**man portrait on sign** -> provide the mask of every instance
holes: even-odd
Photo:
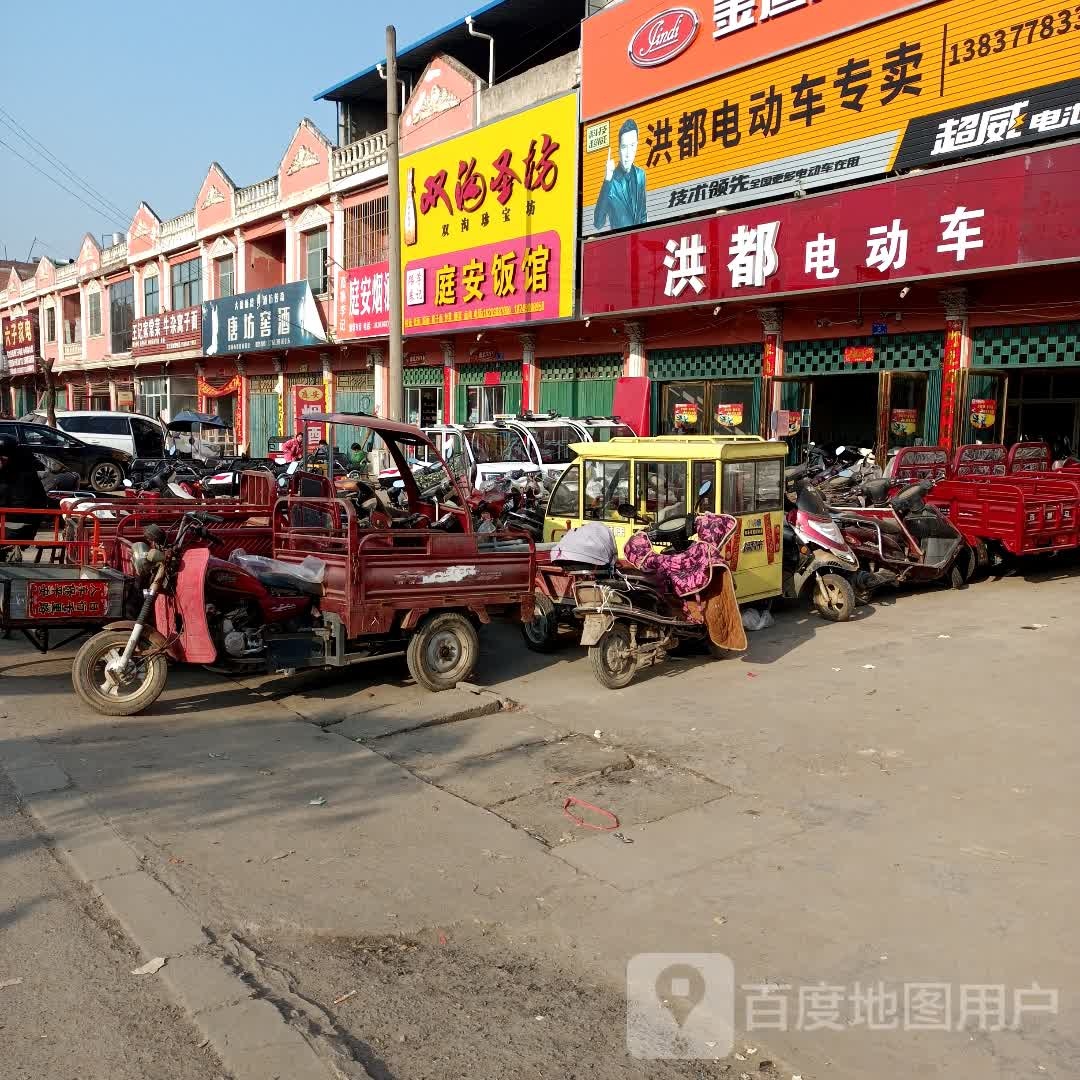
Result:
[[[619,132],[619,157],[617,165],[609,153],[605,170],[605,177],[594,210],[594,226],[597,231],[606,228],[621,229],[646,223],[646,178],[644,170],[634,164],[639,140],[638,126],[634,120],[628,118],[621,126]]]

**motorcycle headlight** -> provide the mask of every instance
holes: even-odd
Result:
[[[131,545],[131,555],[132,567],[135,574],[141,578],[147,575],[151,569],[151,558],[150,560],[151,549],[149,545],[143,542],[137,542]]]

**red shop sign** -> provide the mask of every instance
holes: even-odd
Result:
[[[389,262],[383,262],[338,272],[335,295],[336,299],[336,334],[339,340],[388,337],[390,327],[390,283]]]
[[[1071,179],[1080,169],[1080,145],[1073,144],[751,210],[630,232],[585,242],[583,253],[582,314],[590,315],[692,305],[916,279],[937,278],[1074,260],[1080,247],[1080,186]]]
[[[132,355],[135,357],[165,353],[186,349],[200,349],[202,343],[201,320],[201,306],[187,308],[135,319],[132,324]]]
[[[3,348],[8,364],[8,374],[17,375],[34,372],[38,350],[37,318],[36,314],[2,319]]]
[[[875,349],[871,346],[864,346],[856,347],[850,346],[844,348],[843,361],[850,364],[863,363],[872,363],[875,356]]]

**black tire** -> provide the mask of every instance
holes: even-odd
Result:
[[[968,580],[980,579],[986,576],[990,569],[991,563],[991,555],[985,542],[979,538],[971,548],[972,558],[972,570]]]
[[[103,669],[111,654],[121,654],[129,639],[129,631],[101,631],[89,639],[80,649],[74,661],[72,672],[72,683],[77,696],[93,710],[103,715],[116,716],[134,715],[147,709],[158,699],[166,684],[168,669],[167,658],[162,652],[148,658],[144,655],[151,647],[143,642],[133,658],[138,674],[138,679],[114,694],[103,689],[104,683]]]
[[[445,612],[428,617],[409,641],[406,658],[410,673],[418,684],[433,692],[450,689],[472,674],[479,656],[479,641],[475,626],[464,616],[455,612]]]
[[[595,678],[607,689],[623,689],[632,682],[636,673],[636,663],[631,651],[629,631],[624,623],[617,622],[604,633],[596,644],[589,647],[589,657]]]
[[[841,622],[849,620],[856,610],[856,600],[853,588],[849,580],[838,574],[821,574],[814,585],[813,606],[820,616],[830,621]]]
[[[967,587],[967,579],[963,570],[958,562],[953,564],[948,576],[948,584],[951,589],[963,589]]]
[[[97,461],[91,468],[88,477],[91,488],[98,494],[108,494],[116,491],[122,487],[124,476],[123,469],[113,461],[107,460]]]
[[[547,595],[538,590],[534,594],[534,616],[530,621],[521,623],[521,631],[527,648],[538,653],[547,653],[553,651],[558,643],[558,621],[554,603]]]

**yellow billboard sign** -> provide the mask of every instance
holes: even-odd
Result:
[[[404,327],[406,334],[443,333],[476,327],[550,321],[573,316],[576,248],[578,95],[573,92],[409,155],[401,161]]]
[[[995,6],[980,0],[951,0],[931,5],[785,56],[609,116],[604,123],[608,139],[587,136],[598,124],[592,124],[582,134],[583,233],[589,235],[880,175],[894,169],[956,161],[972,154],[1011,149],[1058,135],[1080,134],[1080,8],[1035,0],[1007,0]]]

